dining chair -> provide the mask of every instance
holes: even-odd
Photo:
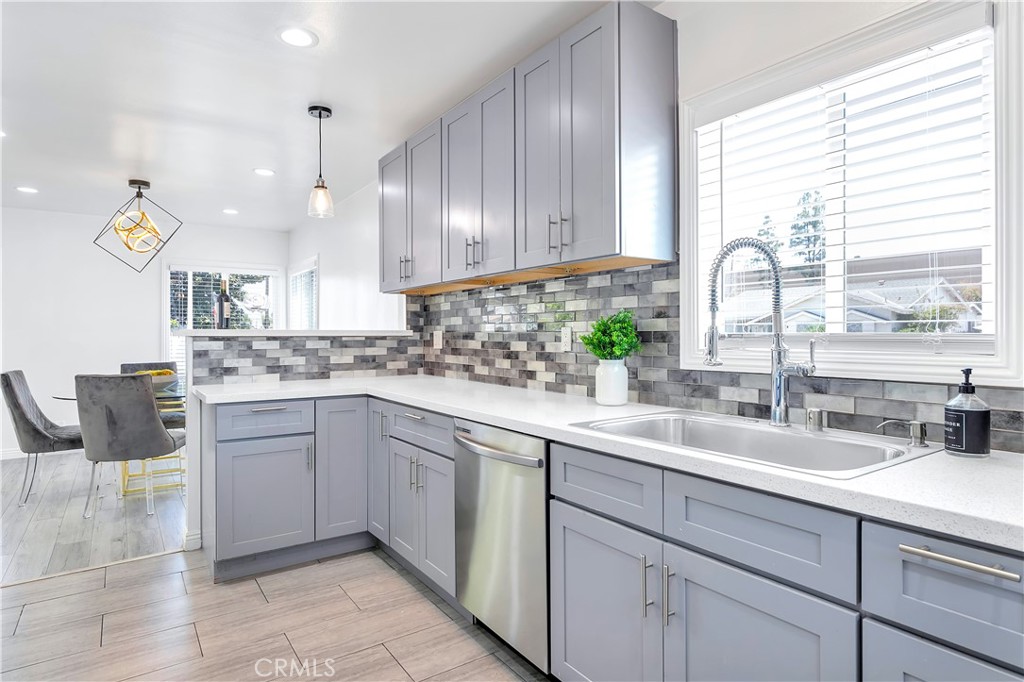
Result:
[[[172,401],[161,400],[158,403],[161,419],[167,429],[182,429],[186,427],[184,401]],[[132,480],[145,479],[152,465],[146,460],[141,460],[138,471],[132,471],[129,462],[120,462],[120,493],[126,495],[141,492],[145,488],[131,488]],[[162,483],[154,486],[155,490],[178,488],[184,490],[185,469],[183,457],[173,454],[152,459],[155,461],[176,460],[176,466],[156,470],[154,474],[160,476],[179,475],[176,483]],[[178,371],[177,363],[173,361],[160,361],[156,362],[143,362],[123,363],[119,366],[121,374],[133,374],[154,370],[170,370],[177,375]]]
[[[103,461],[120,462],[149,459],[179,451],[185,444],[185,430],[168,430],[160,419],[151,379],[148,375],[123,374],[119,375],[79,375],[75,377],[76,395],[86,458],[93,463],[88,493],[82,518],[89,518],[97,466]],[[149,467],[146,478],[147,514],[152,515],[154,511],[152,471]]]
[[[78,425],[59,426],[48,418],[39,407],[30,391],[23,372],[19,370],[13,370],[0,374],[0,381],[5,402],[10,412],[20,450],[26,454],[26,464],[22,487],[19,496],[19,507],[25,507],[36,478],[39,454],[81,449],[83,445],[82,433]]]

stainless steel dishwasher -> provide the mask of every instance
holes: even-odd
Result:
[[[545,673],[549,671],[548,586],[547,573],[547,441],[493,427],[455,419],[455,457],[456,595],[459,602],[479,620]]]

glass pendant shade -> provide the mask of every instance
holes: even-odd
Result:
[[[308,207],[308,216],[318,218],[327,218],[334,217],[334,207],[332,198],[326,185],[322,177],[319,177],[310,195]]]

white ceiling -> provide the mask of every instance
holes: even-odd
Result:
[[[334,108],[334,117],[324,122],[324,177],[337,202],[374,180],[378,158],[438,115],[596,8],[593,2],[279,2],[125,2],[86,3],[4,2],[2,6],[2,205],[107,216],[132,195],[126,179],[138,177],[152,181],[151,197],[185,222],[284,230],[304,222],[307,198],[316,176],[316,121],[305,113],[309,103],[322,103]],[[321,39],[315,48],[288,47],[277,39],[278,30],[292,24],[312,29]],[[278,173],[272,179],[255,176],[253,167],[271,167]],[[22,184],[40,189],[34,196],[13,191]],[[227,207],[240,211],[234,217],[221,213]]]

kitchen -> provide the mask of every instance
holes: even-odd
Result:
[[[1021,195],[1021,166],[1020,5],[1015,3],[462,3],[69,7],[41,46],[26,39],[47,12],[5,4],[4,362],[54,396],[81,371],[110,372],[103,360],[127,351],[176,363],[186,389],[183,551],[5,586],[4,672],[11,679],[226,679],[313,675],[349,679],[831,679],[1021,679],[1024,661],[1021,301]],[[119,245],[87,244],[136,178],[148,178],[143,197],[180,222],[175,241],[135,273]],[[103,87],[89,90],[55,67],[68,59],[56,45],[85,45],[83,69],[111,68],[84,28],[132,27],[153,46],[141,65],[189,74],[191,84],[132,71],[118,90],[111,71],[87,74]],[[55,306],[72,280],[90,303],[42,320],[16,290],[29,277]],[[52,108],[32,120],[31,98],[54,98],[63,89],[88,124],[108,136],[90,144]],[[288,96],[260,93],[246,58]],[[43,405],[62,424],[79,421],[73,403]],[[185,182],[182,163],[210,156],[210,165]],[[963,420],[959,441],[947,432],[950,411]],[[54,245],[27,259],[43,229]],[[75,353],[60,348],[75,327]],[[5,421],[4,449],[17,451]]]

